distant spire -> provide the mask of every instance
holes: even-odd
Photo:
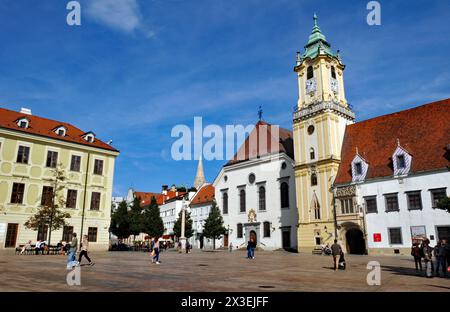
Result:
[[[262,107],[260,104],[258,111],[258,117],[260,121],[262,120],[263,110],[262,111]]]
[[[202,157],[200,154],[196,175],[194,182],[194,187],[198,190],[200,189],[202,185],[206,183],[206,179],[205,179],[202,161]]]
[[[397,146],[400,146],[400,141],[398,137],[396,141],[397,141]]]

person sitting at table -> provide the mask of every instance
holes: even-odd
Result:
[[[36,244],[35,245],[35,254],[38,255],[41,250],[41,244],[42,244],[41,240],[37,240]]]

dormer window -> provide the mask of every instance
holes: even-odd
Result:
[[[365,160],[361,155],[357,154],[354,158],[351,165],[352,167],[352,181],[355,182],[360,182],[365,180],[368,170],[368,164]]]
[[[21,128],[25,129],[29,127],[29,120],[26,118],[22,118],[18,120],[17,121],[17,125]]]
[[[94,142],[95,138],[95,137],[94,133],[90,132],[86,133],[83,137],[87,142],[92,143]]]
[[[66,135],[67,129],[63,126],[61,126],[59,127],[54,130],[57,135],[63,137],[67,136]]]
[[[411,169],[412,157],[407,151],[398,144],[398,145],[392,157],[393,162],[394,176],[396,176],[407,175]]]
[[[355,162],[355,172],[357,175],[361,175],[362,173],[362,164],[361,162],[357,162],[356,164]]]

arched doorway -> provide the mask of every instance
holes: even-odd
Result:
[[[347,249],[348,253],[353,254],[359,254],[361,255],[366,253],[366,247],[364,238],[363,233],[359,228],[352,228],[347,230],[345,234],[347,245]]]
[[[256,243],[254,244],[257,244],[257,236],[255,231],[253,230],[251,231],[250,232],[250,240],[252,240]]]

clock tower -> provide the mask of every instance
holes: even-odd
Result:
[[[295,174],[297,201],[299,217],[298,240],[299,251],[310,251],[322,244],[332,244],[336,236],[333,196],[331,188],[340,163],[341,148],[346,125],[354,122],[355,115],[349,107],[345,95],[343,74],[345,66],[342,62],[339,53],[334,53],[318,25],[317,17],[314,13],[314,24],[303,54],[298,51],[294,70],[297,74],[298,84],[298,103],[293,119],[295,162]]]

